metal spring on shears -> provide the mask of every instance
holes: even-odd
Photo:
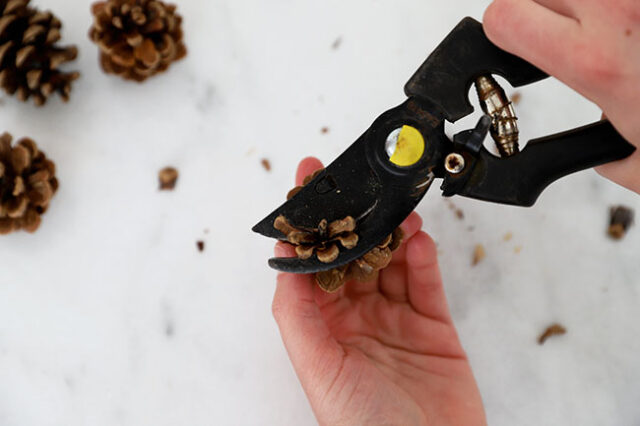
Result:
[[[519,145],[519,131],[517,121],[518,120],[512,103],[496,80],[490,75],[485,75],[477,78],[475,84],[480,103],[484,112],[492,118],[492,124],[490,132],[502,157],[508,157],[516,154],[520,152]]]

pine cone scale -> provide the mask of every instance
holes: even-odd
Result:
[[[25,213],[27,209],[29,201],[26,197],[18,197],[10,200],[6,208],[7,214],[9,218],[14,219],[22,217]]]
[[[180,59],[184,56],[180,56],[176,50],[176,45],[170,37],[164,36],[163,35],[163,39],[161,43],[159,43],[158,49],[163,58],[172,57],[174,56]]]
[[[160,55],[155,46],[153,42],[149,39],[145,39],[142,43],[134,49],[134,54],[135,58],[144,64],[148,68],[155,68],[159,63],[161,59]]]
[[[9,0],[6,5],[4,11],[4,13],[13,13],[20,10],[20,9],[24,7],[28,4],[28,0]]]
[[[45,23],[48,21],[53,19],[52,13],[48,12],[41,12],[37,11],[29,20],[29,24],[36,24]],[[59,21],[56,20],[55,22],[52,22],[53,27],[59,26]]]
[[[348,264],[347,266],[326,271],[316,274],[316,281],[320,288],[322,288],[325,292],[329,293],[333,293],[339,290],[343,286],[348,268]]]
[[[131,32],[133,33],[125,34],[126,41],[128,45],[134,48],[137,47],[143,43],[144,39],[144,37],[140,34],[135,32]]]
[[[78,51],[76,47],[72,47],[62,50],[54,51],[50,56],[49,61],[51,68],[56,68],[65,63],[72,61],[76,59],[78,54]],[[75,80],[79,74],[77,73],[71,73],[67,75],[69,75],[71,79]]]
[[[16,176],[14,183],[14,187],[12,193],[13,196],[16,197],[24,193],[25,193],[26,188],[24,180],[21,176]]]
[[[113,62],[125,68],[133,67],[136,63],[135,57],[132,50],[128,46],[124,45],[113,46],[111,53],[112,52],[111,58]]]
[[[22,174],[25,169],[30,165],[30,154],[27,149],[20,145],[14,147],[11,154],[11,165],[13,169],[16,174]]]
[[[0,235],[5,235],[13,232],[14,231],[15,221],[8,219],[4,218],[0,218]]]
[[[17,17],[14,15],[9,15],[7,16],[2,16],[0,19],[0,37],[4,38],[6,36],[5,34],[12,23],[16,21]],[[6,9],[5,12],[6,14]]]
[[[318,260],[323,263],[330,263],[335,261],[338,257],[340,253],[340,250],[336,244],[332,244],[327,247],[319,248],[316,253]]]
[[[43,34],[47,31],[45,27],[40,25],[31,25],[24,33],[22,41],[23,44],[33,43],[37,37]]]

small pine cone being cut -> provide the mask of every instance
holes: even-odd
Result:
[[[32,98],[37,106],[43,105],[49,96],[56,92],[66,101],[70,98],[71,83],[79,77],[78,72],[63,72],[58,69],[63,64],[77,58],[77,50],[75,46],[65,47],[55,46],[61,37],[61,22],[49,12],[42,12],[28,5],[30,0],[0,0],[0,86],[10,95],[16,95],[18,99],[25,101]]]
[[[106,73],[118,75],[125,79],[141,82],[158,73],[165,71],[171,63],[186,57],[187,50],[183,42],[182,19],[176,12],[176,6],[157,0],[107,0],[93,3],[94,23],[89,33],[90,39],[99,46],[101,66]]]
[[[330,223],[326,220],[322,220],[317,228],[310,229],[293,226],[284,216],[279,216],[274,223],[274,228],[286,235],[286,240],[295,247],[298,258],[303,259],[309,259],[315,254],[322,263],[331,263],[337,259],[342,248],[349,250],[357,246],[359,238],[356,232],[356,221],[351,216]],[[347,265],[315,274],[316,282],[325,291],[331,293],[338,291],[345,283],[351,280],[362,282],[368,282],[375,279],[379,271],[387,267],[391,261],[393,252],[401,245],[404,235],[402,229],[398,228],[376,247],[362,257]],[[303,185],[295,188],[289,192],[287,199],[291,199],[324,170],[320,169],[304,179]]]
[[[398,228],[380,244],[362,257],[345,266],[316,274],[316,281],[321,288],[328,293],[332,293],[337,291],[349,281],[368,282],[377,279],[378,273],[389,265],[392,259],[392,253],[399,248],[404,238],[404,234],[401,228]]]
[[[339,255],[341,246],[347,249],[352,249],[358,244],[358,236],[354,232],[356,225],[356,221],[351,217],[334,221],[330,223],[326,220],[322,220],[319,224],[317,228],[310,229],[304,228],[297,228],[291,225],[284,216],[279,216],[274,223],[274,227],[287,236],[287,241],[295,246],[296,252],[299,258],[305,260],[310,258],[315,254],[318,259],[324,263],[330,263],[336,260]]]
[[[45,213],[53,196],[58,188],[58,182],[55,176],[55,165],[37,147],[34,141],[25,137],[12,146],[12,137],[5,132],[0,138],[0,234],[8,234],[15,231],[23,230],[29,232],[35,232],[39,227],[41,220],[41,215]]]

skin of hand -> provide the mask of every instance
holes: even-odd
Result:
[[[485,12],[484,19],[485,31],[490,40],[503,49],[530,62],[549,74],[554,76],[598,105],[617,130],[636,147],[640,147],[640,0],[494,0]],[[640,149],[629,158],[596,169],[604,176],[640,194]]]
[[[391,265],[380,273],[376,281],[367,283],[349,282],[338,293],[326,294],[316,284],[312,275],[279,274],[273,303],[273,312],[290,358],[320,425],[486,425],[482,401],[469,362],[458,338],[447,304],[437,261],[437,249],[431,238],[421,230],[422,219],[414,212],[402,225],[405,235],[405,243],[394,253]],[[299,165],[296,182],[300,185],[304,177],[323,166],[317,159],[307,158]],[[292,257],[296,254],[290,245],[278,242],[275,251],[278,257]]]

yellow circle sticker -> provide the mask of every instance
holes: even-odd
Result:
[[[387,141],[387,152],[390,157],[390,162],[401,167],[407,167],[416,164],[423,156],[425,149],[425,140],[421,133],[415,128],[405,124],[403,127],[391,133]]]

